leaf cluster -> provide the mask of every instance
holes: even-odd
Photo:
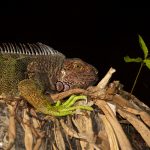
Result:
[[[126,63],[132,62],[141,63],[145,64],[150,70],[150,56],[148,59],[148,54],[149,52],[147,47],[144,41],[140,35],[138,35],[139,37],[139,43],[144,55],[144,56],[143,60],[141,57],[133,58],[128,57],[130,56],[126,56],[125,55],[124,60]]]

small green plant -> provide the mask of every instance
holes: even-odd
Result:
[[[137,82],[139,76],[141,72],[142,67],[145,65],[146,65],[149,70],[150,68],[150,56],[148,59],[148,52],[149,52],[147,47],[144,41],[140,35],[138,35],[139,39],[139,43],[144,55],[144,56],[143,60],[141,57],[133,58],[128,57],[130,56],[126,56],[125,55],[124,60],[126,63],[132,62],[141,63],[141,64],[135,79],[130,93],[132,94],[133,91]]]

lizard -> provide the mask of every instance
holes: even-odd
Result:
[[[93,110],[93,108],[89,106],[73,106],[76,101],[80,99],[86,99],[86,96],[82,95],[77,96],[73,95],[65,102],[61,105],[59,102],[54,105],[50,105],[51,98],[44,93],[49,92],[59,92],[68,90],[74,88],[85,88],[96,83],[98,79],[98,73],[97,69],[93,66],[82,60],[78,58],[66,58],[65,55],[49,46],[42,43],[36,42],[38,43],[1,43],[0,46],[0,94],[6,95],[10,99],[16,96],[18,96],[24,99],[34,107],[36,110],[45,114],[56,116],[63,116],[74,113],[74,111],[78,109]]]

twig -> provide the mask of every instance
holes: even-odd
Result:
[[[77,88],[78,89],[71,89],[67,91],[55,94],[52,94],[50,95],[53,100],[56,101],[61,100],[73,94],[81,94],[81,93],[86,95],[88,92],[86,90]]]
[[[107,73],[102,80],[98,83],[97,87],[100,89],[104,89],[108,83],[110,79],[112,76],[112,75],[116,70],[115,69],[111,67]]]

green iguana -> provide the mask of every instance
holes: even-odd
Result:
[[[98,75],[98,72],[95,67],[85,62],[78,58],[72,58],[68,59],[61,53],[44,44],[40,43],[31,44],[27,43],[25,44],[21,43],[15,44],[17,43],[2,43],[0,46],[0,94],[6,95],[6,97],[11,98],[15,96],[21,96],[26,100],[39,111],[46,114],[57,116],[64,116],[73,113],[77,109],[92,110],[92,107],[86,106],[73,106],[76,100],[80,99],[84,99],[87,97],[82,95],[78,96],[71,96],[67,101],[62,104],[57,103],[56,105],[52,106],[50,103],[50,97],[46,96],[45,92],[64,91],[73,88],[85,88],[96,83]]]

